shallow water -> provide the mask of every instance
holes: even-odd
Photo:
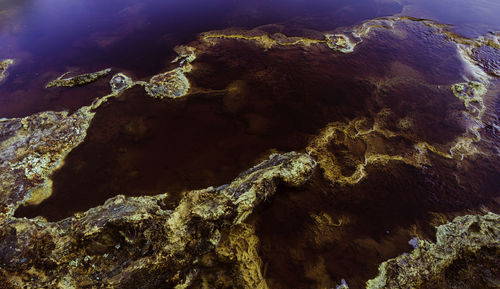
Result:
[[[474,140],[469,129],[475,120],[466,114],[463,101],[454,96],[449,86],[473,78],[457,51],[456,40],[439,30],[441,26],[413,18],[396,21],[393,27],[379,28],[355,47],[354,52],[345,54],[334,51],[321,42],[309,46],[293,45],[264,49],[250,40],[222,39],[210,47],[198,38],[200,33],[216,29],[226,33],[263,33],[305,37],[322,42],[325,32],[345,32],[369,19],[396,14],[428,19],[451,25],[449,29],[470,38],[500,29],[500,23],[493,12],[500,12],[496,1],[439,3],[428,1],[400,4],[389,1],[218,1],[68,1],[44,0],[40,1],[7,1],[0,5],[0,59],[13,57],[16,61],[4,83],[0,84],[0,117],[19,117],[46,110],[74,110],[109,92],[108,77],[84,87],[44,89],[45,84],[67,71],[78,73],[91,72],[111,67],[114,73],[123,72],[137,80],[148,80],[151,76],[175,68],[173,47],[182,44],[192,45],[203,52],[192,64],[193,70],[186,74],[191,84],[191,91],[185,98],[160,100],[149,97],[141,86],[133,88],[99,108],[83,143],[68,155],[63,166],[52,175],[53,195],[38,206],[21,207],[15,212],[18,217],[44,216],[50,221],[56,221],[101,204],[115,194],[148,195],[170,192],[173,200],[184,191],[225,184],[273,152],[310,151],[311,143],[330,125],[342,126],[358,120],[363,128],[381,128],[364,136],[359,126],[338,132],[321,152],[338,166],[341,176],[351,176],[370,155],[397,156],[403,160],[366,164],[363,177],[352,184],[341,183],[338,171],[328,175],[329,167],[321,163],[312,180],[303,187],[295,189],[283,187],[250,217],[261,241],[261,258],[265,264],[263,271],[270,288],[333,288],[344,277],[352,288],[361,288],[366,280],[374,277],[381,262],[411,250],[408,240],[417,235],[432,240],[435,226],[456,215],[490,210],[498,212],[500,170],[498,118],[499,107],[498,90],[499,48],[488,46],[477,48],[472,55],[491,77],[489,91],[484,98],[487,115],[479,120],[481,141],[471,141],[482,152],[465,158],[445,156],[461,139]],[[415,148],[423,141],[431,147],[420,160]]]

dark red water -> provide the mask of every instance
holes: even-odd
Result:
[[[310,26],[331,29],[343,25],[351,25],[366,19],[398,13],[402,7],[396,4],[378,4],[371,0],[349,1],[328,1],[324,0],[291,2],[282,0],[264,1],[226,1],[220,0],[154,1],[110,0],[72,1],[44,0],[40,1],[1,1],[0,12],[0,58],[15,58],[18,64],[10,69],[10,80],[0,87],[0,117],[24,116],[40,111],[48,110],[75,109],[87,104],[101,92],[90,88],[72,92],[77,96],[70,96],[59,91],[42,89],[46,83],[67,71],[75,70],[80,73],[97,71],[110,66],[119,71],[125,71],[137,78],[148,77],[163,71],[165,67],[175,56],[172,47],[194,40],[197,34],[205,31],[230,27],[252,28],[264,24],[283,22],[293,26]],[[311,23],[310,18],[318,19]]]
[[[352,54],[339,54],[320,44],[309,47],[286,47],[264,50],[247,41],[225,40],[209,49],[193,63],[193,71],[187,75],[192,85],[191,93],[182,100],[158,100],[150,98],[137,86],[98,109],[85,141],[68,155],[64,166],[53,175],[54,189],[52,196],[38,206],[18,208],[16,217],[44,216],[53,222],[98,205],[116,194],[147,195],[169,192],[175,197],[179,192],[228,183],[241,172],[263,159],[272,151],[303,151],[314,136],[329,123],[363,117],[373,120],[382,109],[390,108],[391,113],[385,121],[388,129],[397,131],[400,119],[411,117],[414,125],[405,133],[393,138],[374,137],[369,143],[382,153],[397,154],[410,151],[417,142],[423,141],[445,148],[466,130],[462,103],[450,91],[451,84],[463,81],[463,66],[457,55],[455,44],[421,23],[409,20],[397,27],[407,35],[383,31],[361,43]],[[20,116],[47,109],[75,109],[108,92],[106,78],[84,88],[44,90],[45,83],[68,70],[89,72],[111,67],[141,80],[174,67],[169,63],[175,56],[171,47],[192,42],[200,32],[234,26],[249,28],[264,24],[282,22],[281,31],[290,36],[306,35],[320,39],[323,31],[354,24],[366,19],[401,12],[401,5],[389,2],[380,5],[370,1],[253,1],[173,1],[167,2],[145,1],[138,4],[132,1],[80,1],[58,5],[56,0],[38,2],[5,2],[4,7],[20,7],[13,17],[20,26],[0,20],[0,40],[9,44],[0,48],[0,57],[13,57],[20,60],[12,69],[8,80],[0,88],[0,117]],[[459,163],[430,153],[428,166],[415,167],[399,162],[367,166],[367,178],[353,186],[342,186],[325,180],[319,168],[309,183],[298,189],[280,187],[276,195],[250,218],[256,225],[261,244],[260,252],[265,265],[263,270],[270,288],[331,288],[344,277],[352,288],[361,288],[366,280],[375,276],[380,262],[411,250],[407,243],[416,233],[432,240],[436,219],[431,211],[447,218],[461,214],[478,212],[485,208],[495,211],[498,206],[500,172],[498,156],[494,154],[498,141],[494,114],[482,133],[485,141],[480,148],[490,153]],[[346,155],[353,153],[344,145],[333,145],[328,148],[344,166],[341,171],[348,176],[356,165]],[[451,10],[449,15],[429,13],[429,18],[463,21],[464,33],[478,17],[462,18],[463,10]],[[475,56],[489,60],[482,64],[485,69],[495,70],[497,50],[481,49]],[[341,226],[326,225],[324,213]],[[498,96],[491,94],[488,99],[498,108]],[[485,25],[493,29],[497,23],[485,21]],[[269,33],[278,28],[266,27]]]
[[[307,51],[296,47],[266,51],[251,44],[229,40],[209,51],[196,61],[194,70],[190,75],[194,92],[185,99],[160,101],[147,97],[142,88],[138,87],[126,92],[124,96],[99,109],[83,144],[70,153],[63,167],[54,174],[54,195],[35,208],[21,208],[17,214],[24,216],[42,215],[53,221],[100,204],[113,195],[120,193],[136,195],[175,192],[225,184],[264,157],[273,149],[280,151],[304,150],[312,136],[329,123],[335,121],[346,121],[362,116],[370,118],[384,107],[392,107],[396,118],[403,118],[411,108],[420,108],[412,114],[422,129],[415,129],[415,135],[432,143],[446,143],[454,139],[464,128],[448,115],[461,104],[451,93],[447,86],[443,89],[427,87],[436,81],[438,74],[442,83],[457,82],[460,64],[456,58],[440,57],[451,52],[454,46],[444,44],[441,51],[429,55],[422,51],[428,41],[443,42],[442,37],[424,39],[419,36],[425,26],[413,22],[415,32],[405,44],[396,44],[389,33],[383,33],[374,41],[363,43],[358,52],[346,55],[335,53],[324,46],[319,45]],[[398,67],[410,67],[422,75],[422,79],[405,79],[376,92],[378,79],[396,76]],[[424,64],[435,64],[447,68],[440,71],[429,70]],[[237,87],[239,92],[235,93],[227,87]],[[383,44],[392,46],[390,50]],[[429,131],[426,127],[436,127]]]

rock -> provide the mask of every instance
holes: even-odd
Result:
[[[349,38],[349,37],[343,34],[325,34],[325,37],[327,45],[330,49],[344,53],[349,53],[353,52],[356,45],[356,43],[352,42]]]
[[[49,82],[46,86],[46,88],[57,87],[68,87],[83,86],[87,84],[91,83],[103,77],[108,76],[111,71],[110,67],[103,70],[91,73],[77,75],[77,76],[66,78],[62,78],[71,72],[65,73],[56,79]]]
[[[112,78],[109,83],[113,92],[117,92],[115,93],[121,92],[131,87],[134,83],[131,78],[126,75],[122,73],[116,73]]]
[[[1,84],[3,80],[5,80],[8,74],[7,70],[13,63],[14,65],[14,60],[12,59],[7,59],[0,61],[0,82]]]
[[[279,182],[296,187],[308,180],[316,164],[308,155],[291,152],[286,154],[273,154],[265,161],[242,173],[230,184],[216,188],[209,188],[185,193],[176,206],[168,205],[169,194],[139,197],[126,197],[119,195],[110,199],[103,205],[52,224],[40,218],[26,219],[9,218],[3,221],[0,227],[0,282],[14,287],[33,288],[91,288],[97,286],[113,288],[185,288],[197,280],[201,264],[201,257],[213,251],[222,238],[221,232],[247,232],[241,236],[251,236],[253,231],[241,224],[259,203],[274,193]],[[251,260],[256,256],[255,241],[236,247],[235,261],[253,265],[249,272],[257,272],[260,262]],[[265,288],[265,284],[258,272],[241,281]],[[240,244],[243,240],[233,236],[225,239],[224,244]],[[230,251],[228,256],[221,247],[218,254],[232,259]]]
[[[51,195],[51,182],[48,176],[61,165],[64,158],[70,151],[84,140],[86,133],[94,114],[89,107],[83,107],[72,114],[65,111],[61,112],[42,112],[26,117],[0,120],[0,173],[0,203],[7,207],[2,208],[0,214],[4,213],[11,216],[16,208],[22,203],[37,204]]]
[[[384,288],[470,288],[500,288],[500,216],[491,212],[485,215],[468,215],[456,218],[450,223],[437,227],[436,243],[423,240],[419,240],[418,245],[410,254],[400,256],[382,263],[379,267],[379,276],[367,282],[367,289]]]
[[[184,96],[188,93],[190,86],[189,80],[187,78],[184,73],[185,70],[182,68],[178,68],[167,72],[153,76],[147,84],[146,83],[145,89],[149,96],[160,99],[167,98],[179,98]]]

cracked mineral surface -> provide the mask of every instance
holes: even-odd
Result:
[[[268,4],[207,1],[195,6],[193,1],[122,1],[118,3],[78,0],[54,6],[49,0],[42,0],[27,11],[22,4],[7,1],[7,10],[0,12],[0,58],[0,108],[0,288],[261,288],[495,288],[499,287],[500,123],[499,77],[500,23],[480,17],[464,26],[438,11],[426,1],[316,1],[308,3],[273,0]],[[461,0],[454,4],[469,6],[466,20],[489,13]],[[74,76],[60,71],[97,71]]]

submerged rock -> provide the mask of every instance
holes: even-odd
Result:
[[[111,288],[157,288],[161,286],[168,288],[185,288],[197,279],[201,264],[200,257],[214,250],[222,238],[222,233],[240,225],[259,203],[275,193],[278,183],[294,186],[300,185],[309,179],[316,164],[308,155],[291,152],[286,154],[273,154],[267,160],[244,172],[228,185],[188,192],[173,206],[168,194],[128,198],[120,195],[110,199],[103,205],[55,223],[49,223],[41,219],[12,219],[3,221],[0,228],[0,283],[16,288],[92,288],[96,286]],[[255,252],[255,246],[237,249],[236,261],[248,262],[242,251]],[[249,284],[263,284],[262,275],[256,274],[257,279],[250,276],[245,282]],[[219,249],[219,255],[233,259],[232,252],[224,252],[224,246]],[[228,245],[239,243],[238,238],[231,237],[223,242]],[[252,236],[251,231],[243,236]],[[260,266],[257,261],[255,270]]]
[[[367,282],[367,289],[384,288],[491,288],[499,288],[500,284],[500,216],[491,212],[485,215],[468,215],[456,218],[450,223],[437,227],[436,243],[423,240],[419,240],[418,245],[412,253],[400,256],[382,263],[379,268],[379,276]]]
[[[91,73],[77,75],[72,77],[62,78],[70,73],[70,72],[65,73],[56,79],[50,82],[46,86],[46,88],[57,87],[69,87],[82,86],[93,82],[103,77],[108,76],[111,71],[110,67],[103,70]]]

